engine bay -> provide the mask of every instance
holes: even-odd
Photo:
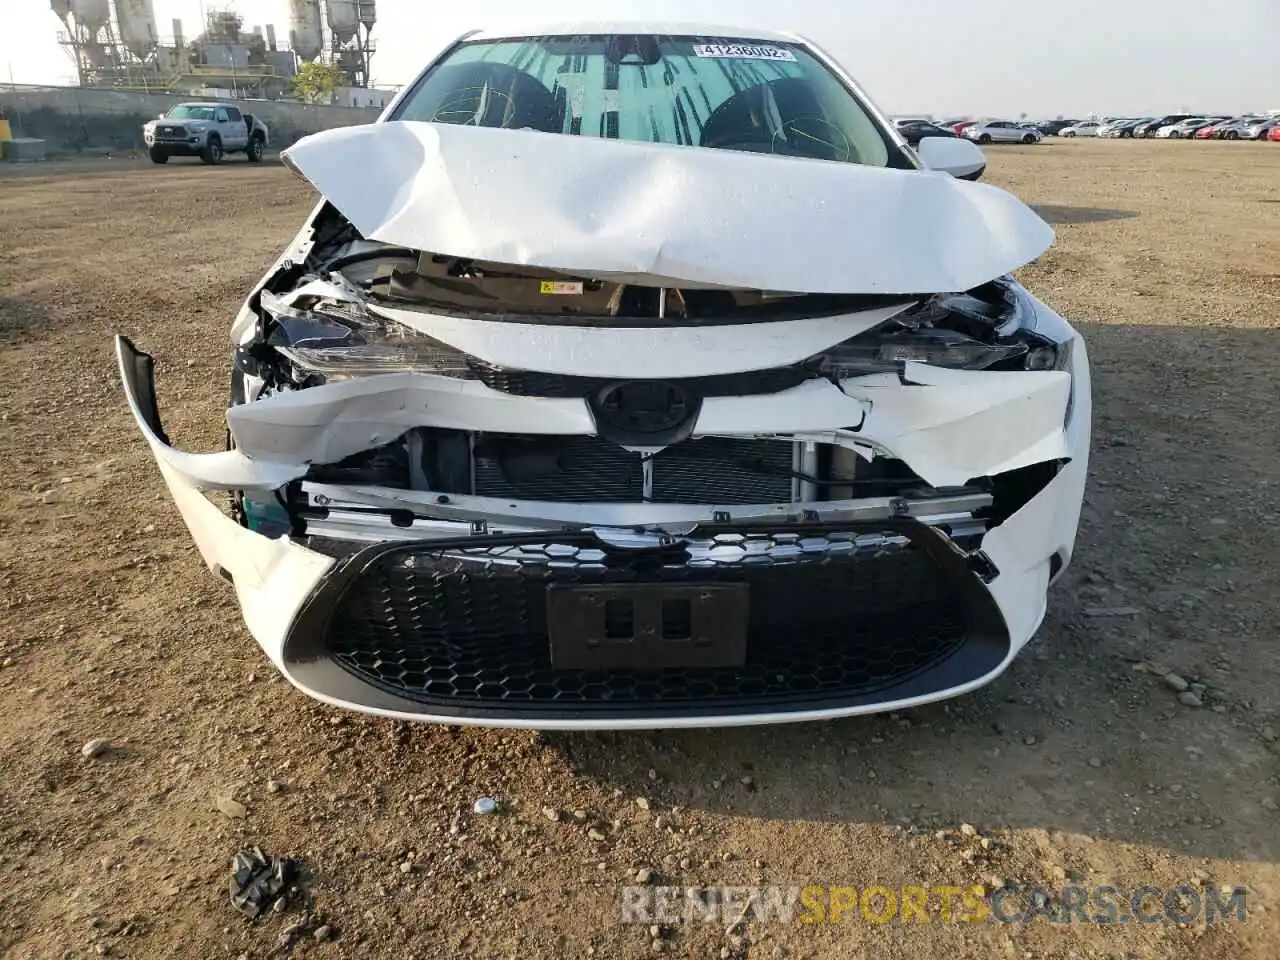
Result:
[[[237,515],[247,524],[301,532],[328,513],[311,492],[329,487],[399,490],[524,502],[575,504],[709,504],[721,507],[888,498],[921,499],[991,493],[985,478],[938,488],[871,443],[825,442],[797,431],[693,435],[707,398],[768,397],[817,380],[840,387],[858,378],[888,375],[908,385],[908,363],[924,363],[957,370],[1017,371],[1062,369],[1061,346],[1035,331],[1034,316],[1010,278],[1000,278],[965,292],[917,297],[814,294],[702,287],[660,287],[449,257],[364,240],[337,211],[326,205],[314,221],[312,242],[300,262],[285,261],[249,303],[257,317],[252,333],[236,350],[232,405],[388,374],[422,374],[480,385],[511,397],[585,401],[595,429],[588,435],[414,426],[343,457],[309,463],[305,477],[270,496],[238,494]],[[697,377],[646,377],[644,357],[636,357],[636,379],[547,372],[533,356],[525,368],[496,364],[431,336],[432,320],[459,316],[532,328],[571,326],[640,329],[658,337],[662,330],[810,321],[863,314],[884,318],[852,337],[791,364]],[[397,317],[421,316],[412,328],[389,315]]]

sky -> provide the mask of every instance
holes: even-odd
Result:
[[[1039,117],[1098,115],[1145,115],[1179,111],[1240,112],[1280,108],[1280,0],[856,0],[542,0],[539,15],[552,19],[667,19],[795,31],[807,35],[841,62],[885,112],[903,114],[971,114]],[[375,84],[405,84],[436,53],[465,30],[524,19],[529,0],[470,0],[461,4],[427,0],[378,0],[377,51],[371,64]],[[74,83],[72,64],[54,37],[62,25],[45,0],[0,0],[0,83]],[[288,36],[286,0],[153,0],[161,35],[169,35],[171,18],[182,17],[187,37],[198,34],[202,8],[231,8],[243,15],[247,27],[273,22],[282,41]]]

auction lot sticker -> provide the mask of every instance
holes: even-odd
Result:
[[[737,44],[698,44],[693,47],[695,56],[705,58],[722,58],[751,59],[796,62],[796,57],[790,50],[772,46]]]

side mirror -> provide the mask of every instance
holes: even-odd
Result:
[[[986,166],[986,159],[981,149],[972,142],[964,138],[938,137],[924,137],[918,142],[917,153],[924,166],[928,169],[948,173],[959,179],[975,181],[981,178]]]

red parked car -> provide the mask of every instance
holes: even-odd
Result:
[[[1268,140],[1273,141],[1280,142],[1280,125],[1274,127],[1268,132],[1267,137]]]
[[[963,136],[965,130],[969,127],[979,122],[976,120],[966,120],[955,124],[952,128],[957,136]]]
[[[1219,127],[1225,125],[1224,123],[1217,123],[1197,129],[1194,134],[1194,139],[1210,139],[1214,137]]]

